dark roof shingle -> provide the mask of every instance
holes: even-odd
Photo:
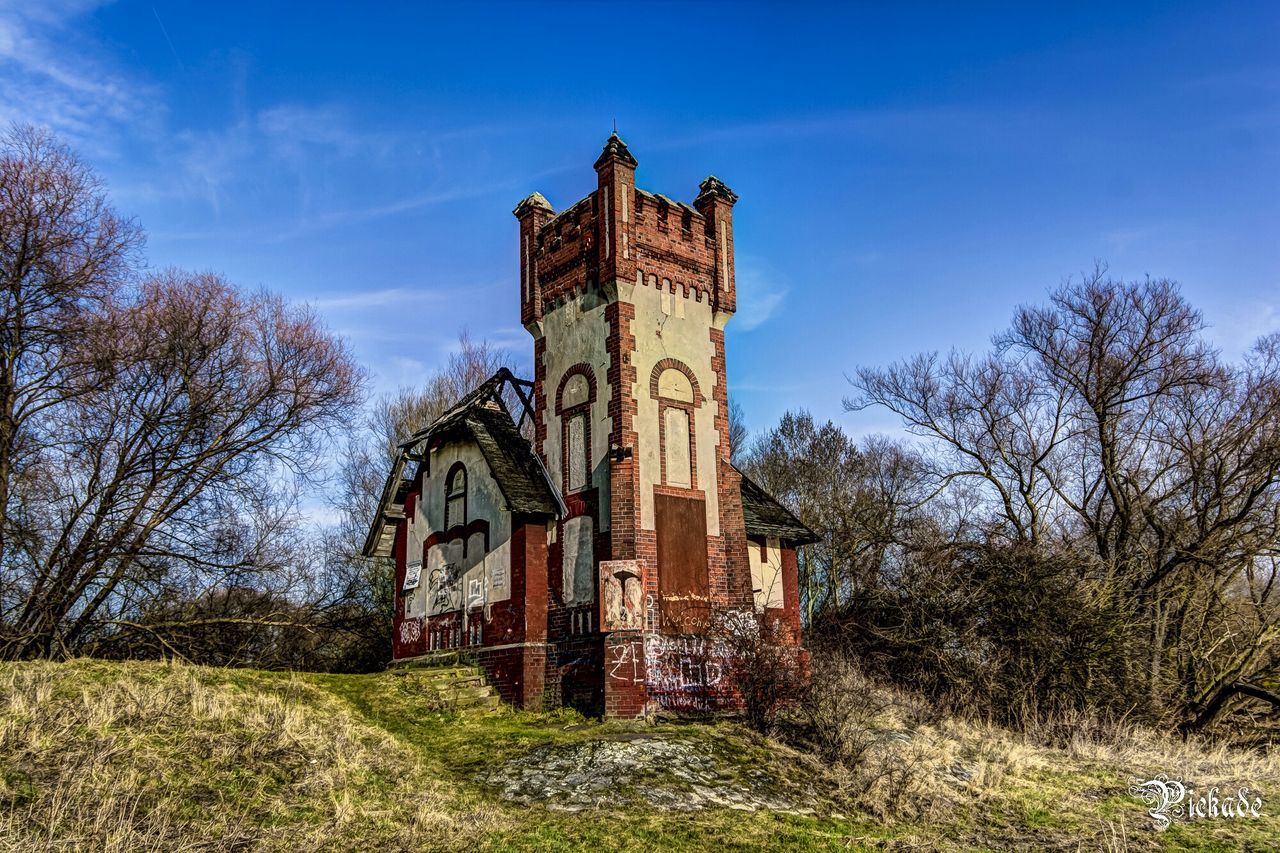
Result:
[[[797,544],[808,544],[818,541],[819,537],[762,488],[739,470],[741,477],[741,494],[746,531],[748,535],[775,537]]]

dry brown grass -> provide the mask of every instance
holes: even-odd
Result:
[[[1088,838],[1084,849],[1145,849],[1131,837],[1133,829],[1147,824],[1138,800],[1128,793],[1128,786],[1159,773],[1181,778],[1190,785],[1248,786],[1264,792],[1268,802],[1280,797],[1280,754],[1201,739],[1186,739],[1125,723],[1103,724],[1087,717],[1057,719],[1018,733],[972,716],[968,718],[943,715],[918,696],[878,685],[862,676],[854,662],[839,659],[815,660],[814,695],[806,705],[805,738],[829,764],[846,797],[885,822],[957,823],[957,814],[968,813],[975,828],[972,843],[1018,845],[1003,834],[986,835],[993,819],[1034,826],[1044,833],[1027,842],[1030,850],[1058,839]],[[1210,834],[1226,827],[1203,827]],[[1150,831],[1139,834],[1151,843]],[[1280,828],[1280,820],[1267,826]]]
[[[436,781],[425,777],[416,754],[385,732],[362,721],[334,697],[297,679],[269,684],[236,684],[227,672],[180,665],[75,663],[30,663],[0,667],[0,849],[12,850],[417,849],[429,838],[435,847],[461,846],[501,824],[493,811],[463,807]]]

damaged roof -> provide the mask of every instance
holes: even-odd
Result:
[[[819,537],[762,488],[735,466],[741,476],[741,495],[746,532],[750,535],[779,538],[795,544],[808,544],[818,541]]]
[[[426,428],[417,432],[400,447],[401,451],[384,486],[377,513],[368,532],[362,553],[366,556],[389,556],[394,540],[395,525],[404,515],[404,503],[412,484],[412,477],[405,479],[406,462],[420,460],[419,451],[449,440],[472,440],[485,458],[492,476],[502,493],[510,512],[554,517],[564,512],[563,504],[545,468],[519,430],[502,400],[502,385],[507,382],[520,383],[509,371],[503,368],[463,398]]]

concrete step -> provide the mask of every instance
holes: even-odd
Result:
[[[501,698],[495,694],[491,694],[486,696],[460,699],[454,701],[450,703],[452,708],[460,710],[477,710],[498,708],[501,704]]]
[[[428,669],[469,668],[473,666],[473,658],[469,657],[466,652],[457,650],[436,650],[415,657],[394,661],[389,665],[389,669]]]
[[[478,686],[476,687],[470,687],[447,689],[438,691],[436,694],[444,698],[455,699],[482,698],[494,694],[493,688],[486,686]]]
[[[488,710],[502,707],[501,699],[496,690],[487,683],[481,670],[473,665],[469,665],[455,653],[445,652],[436,652],[418,658],[396,662],[390,671],[397,676],[412,677],[425,691],[429,692],[448,707],[459,710]]]

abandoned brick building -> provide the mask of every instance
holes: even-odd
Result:
[[[726,614],[755,613],[781,626],[787,643],[800,644],[796,546],[813,541],[810,530],[730,464],[724,329],[735,310],[733,209],[737,196],[717,178],[708,177],[691,206],[635,186],[636,160],[615,133],[596,162],[597,190],[559,214],[537,192],[519,203],[520,318],[534,341],[534,379],[527,383],[502,370],[403,445],[368,533],[365,554],[394,558],[398,595],[392,648],[396,660],[461,648],[478,662],[506,700],[522,706],[568,704],[612,717],[635,717],[649,709],[730,706],[735,701],[723,650],[708,627]]]

